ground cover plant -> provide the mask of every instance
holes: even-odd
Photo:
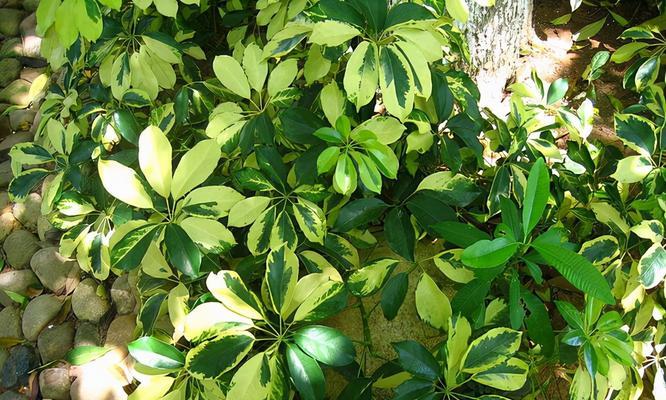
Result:
[[[468,57],[463,31],[468,12],[466,1],[317,0],[199,1],[41,0],[35,14],[48,69],[36,141],[16,144],[10,152],[13,177],[8,189],[11,200],[19,203],[42,186],[41,213],[60,231],[59,254],[74,259],[99,292],[121,276],[137,288],[140,302],[136,330],[127,348],[132,360],[130,399],[440,399],[554,398],[547,388],[556,375],[569,381],[568,397],[575,399],[637,399],[666,396],[664,345],[666,166],[666,102],[662,61],[666,18],[662,15],[634,26],[612,9],[618,2],[592,2],[626,28],[617,51],[599,49],[582,77],[587,87],[577,94],[565,78],[545,83],[534,70],[530,81],[511,84],[506,117],[479,107],[480,91],[465,70]],[[635,94],[632,104],[613,98],[615,142],[600,141],[592,135],[597,99],[595,85],[610,63],[629,63],[623,86]],[[434,332],[434,340],[418,341],[406,334],[389,356],[377,354],[367,320],[372,313],[393,322],[410,296],[423,326]],[[111,347],[79,346],[67,353],[67,362],[82,366],[104,356]],[[361,341],[335,324],[335,317],[350,308],[362,314]],[[490,8],[492,1],[475,1]]]

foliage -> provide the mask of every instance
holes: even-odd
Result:
[[[390,6],[386,0],[278,0],[201,2],[197,1],[42,0],[36,14],[52,76],[35,143],[17,145],[10,151],[15,176],[9,189],[12,199],[20,201],[43,181],[43,213],[61,230],[60,253],[77,259],[82,269],[99,281],[130,273],[141,295],[140,337],[128,346],[142,379],[133,399],[287,399],[296,391],[301,399],[324,399],[326,387],[324,369],[335,369],[348,380],[339,398],[371,399],[373,390],[392,389],[396,399],[472,398],[485,399],[536,397],[542,389],[540,371],[558,365],[571,366],[573,398],[638,398],[649,381],[656,396],[665,390],[662,350],[666,256],[663,221],[666,210],[665,126],[666,104],[659,76],[662,47],[659,21],[627,29],[623,37],[633,40],[612,55],[601,51],[584,74],[589,86],[581,101],[569,101],[567,80],[545,83],[534,73],[530,82],[511,85],[510,112],[506,118],[478,108],[479,90],[459,66],[467,57],[459,25],[467,19],[467,4],[460,0],[399,2]],[[440,344],[429,347],[411,340],[394,343],[396,357],[374,372],[367,369],[367,358],[375,354],[366,319],[380,309],[386,319],[395,319],[406,297],[414,295],[418,316],[439,333]],[[615,129],[621,146],[599,142],[592,136],[595,95],[594,84],[608,61],[625,62],[638,55],[624,84],[641,95],[638,104],[624,105],[616,99]],[[329,317],[358,308],[363,318],[363,342],[353,342],[337,329],[326,326]],[[91,347],[71,352],[68,360],[78,365],[104,355],[105,349]],[[389,258],[366,259],[381,241],[395,253]],[[442,249],[434,257],[422,258],[416,248],[428,244]],[[360,300],[371,296],[379,306],[366,310]],[[445,282],[456,287],[453,296],[441,288]],[[417,279],[416,292],[409,293],[409,281]]]

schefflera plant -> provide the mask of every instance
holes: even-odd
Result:
[[[351,340],[337,330],[315,323],[341,311],[347,304],[347,291],[340,275],[333,267],[299,277],[299,258],[285,244],[267,254],[265,273],[261,285],[261,298],[248,288],[235,271],[225,270],[209,274],[205,282],[209,292],[190,302],[188,288],[181,283],[169,292],[168,299],[169,316],[175,329],[171,341],[177,343],[183,338],[193,345],[185,354],[176,347],[161,340],[156,335],[139,338],[128,346],[141,371],[150,371],[152,377],[146,380],[146,386],[159,382],[163,394],[171,388],[170,396],[177,398],[214,398],[220,395],[218,383],[222,383],[228,400],[287,399],[294,388],[306,400],[324,398],[325,390],[324,376],[320,363],[332,367],[341,367],[351,364],[355,358],[355,350]]]
[[[147,256],[152,264],[167,265],[165,259],[186,277],[193,279],[199,276],[202,258],[205,253],[219,254],[229,250],[236,242],[232,233],[218,219],[226,216],[233,205],[244,199],[243,195],[228,187],[220,185],[197,187],[209,178],[216,168],[222,152],[214,140],[201,140],[182,156],[176,168],[172,174],[172,147],[166,135],[156,126],[149,126],[140,134],[139,141],[138,159],[143,178],[133,169],[112,158],[98,160],[98,172],[104,188],[114,197],[134,207],[151,212],[146,219],[134,219],[117,227],[109,241],[110,253],[106,258],[103,254],[101,261],[113,268],[127,271],[138,267]]]

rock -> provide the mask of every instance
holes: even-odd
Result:
[[[80,322],[77,329],[74,341],[74,347],[83,346],[100,346],[101,342],[100,334],[97,326],[91,323],[87,322]]]
[[[6,212],[0,215],[0,242],[4,241],[10,233],[19,227],[20,225],[19,221],[17,220],[11,212]]]
[[[19,26],[25,14],[22,10],[4,8],[0,10],[0,34],[9,37],[13,37],[19,35]]]
[[[11,105],[5,104],[0,104],[0,140],[1,140],[10,135],[12,132],[8,116],[1,114]]]
[[[8,86],[11,82],[19,78],[22,66],[21,62],[17,59],[13,58],[8,58],[0,60],[0,87],[4,88],[4,87]]]
[[[23,56],[23,46],[21,38],[12,38],[4,41],[0,49],[0,58],[15,58]]]
[[[22,0],[0,0],[0,7],[3,8],[13,8],[17,9],[22,8]]]
[[[45,73],[45,68],[23,68],[20,73],[20,78],[27,81],[31,83],[39,76],[44,73]]]
[[[57,316],[63,304],[61,300],[52,295],[41,295],[30,301],[26,307],[23,316],[22,327],[25,338],[31,341],[36,340],[43,329]]]
[[[70,391],[71,383],[69,371],[69,368],[63,367],[58,367],[56,368],[49,368],[42,371],[39,376],[39,386],[43,398],[57,400],[70,400]]]
[[[10,306],[12,307],[7,307],[0,311],[0,338],[22,339],[23,336],[21,326],[21,315],[20,310],[16,307]]]
[[[37,236],[25,230],[18,230],[11,233],[6,239],[3,246],[5,253],[7,263],[15,269],[22,269],[28,266],[30,260],[40,247]]]
[[[44,242],[52,242],[56,244],[58,243],[60,235],[60,231],[52,225],[46,216],[40,215],[40,216],[37,222],[37,230],[39,239]]]
[[[4,272],[0,274],[0,302],[5,306],[12,306],[14,303],[8,296],[5,291],[16,293],[23,296],[27,296],[34,295],[36,291],[35,288],[39,288],[40,284],[35,274],[31,270],[28,269],[24,270],[16,270]]]
[[[107,313],[110,307],[109,300],[105,297],[100,297],[97,293],[97,288],[98,286],[94,279],[89,278],[82,281],[76,288],[71,299],[73,312],[79,319],[96,323]]]
[[[29,131],[35,118],[36,111],[31,109],[22,109],[13,111],[9,115],[11,128],[15,131]]]
[[[37,9],[39,5],[39,0],[24,0],[22,5],[25,10],[29,12],[35,12]]]
[[[31,259],[30,264],[31,268],[35,273],[41,282],[43,286],[57,294],[69,294],[75,289],[79,282],[79,267],[76,261],[66,259],[60,255],[57,247],[50,247],[39,250],[35,253]]]
[[[41,207],[42,197],[37,193],[30,193],[23,202],[15,203],[12,211],[17,220],[27,229],[34,232],[37,228],[37,221],[41,213]]]
[[[8,211],[8,206],[12,205],[10,199],[9,201],[9,196],[7,192],[3,191],[0,191],[0,213],[4,213],[4,212]]]
[[[27,142],[32,142],[34,139],[34,133],[26,132],[19,132],[10,135],[3,140],[0,144],[0,151],[10,150],[15,144]]]
[[[111,290],[111,297],[116,308],[117,313],[122,315],[132,313],[136,307],[137,301],[136,302],[137,295],[136,290],[128,283],[128,274],[124,274],[116,279],[113,284]]]
[[[26,395],[10,391],[11,392],[6,392],[0,395],[0,400],[29,400],[29,399]]]
[[[34,348],[23,345],[13,347],[9,352],[9,355],[3,366],[2,370],[0,373],[0,386],[4,388],[11,389],[26,385],[28,381],[30,371],[39,365],[39,360],[35,352]]]
[[[10,183],[13,178],[13,173],[11,169],[11,160],[7,160],[1,163],[0,164],[0,187],[5,188],[7,188],[9,183]]]
[[[22,21],[19,29],[22,38],[23,52],[23,57],[34,58],[38,59],[41,58],[41,48],[42,38],[35,33],[36,25],[36,18],[34,13],[33,13]],[[38,66],[31,62],[25,62],[26,60],[23,62],[29,66]]]
[[[72,347],[75,333],[73,324],[70,320],[60,325],[48,327],[41,332],[37,341],[37,347],[41,356],[42,364],[45,364],[55,360],[63,359],[67,353]]]
[[[29,400],[29,399],[26,395],[10,391],[11,392],[6,392],[0,395],[0,400]]]
[[[115,318],[111,323],[108,329],[105,342],[105,346],[125,346],[135,338],[134,331],[136,327],[136,315],[130,314],[132,315],[122,315]]]
[[[0,371],[2,370],[3,366],[9,355],[9,352],[4,347],[0,347]]]
[[[29,90],[31,85],[29,82],[19,79],[12,82],[6,87],[0,91],[0,102],[8,103],[22,106],[26,106],[30,103],[31,99],[29,97]]]

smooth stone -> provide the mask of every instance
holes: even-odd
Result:
[[[8,211],[11,211],[11,207],[7,207],[12,205],[11,201],[10,201],[8,193],[5,191],[0,191],[0,213],[4,213]]]
[[[68,367],[57,367],[55,368],[49,368],[42,371],[39,376],[39,385],[41,394],[44,399],[61,400],[70,400],[70,395],[71,381]]]
[[[118,277],[114,282],[111,289],[111,297],[114,304],[115,304],[117,313],[122,315],[125,314],[129,314],[133,312],[137,303],[137,294],[134,288],[128,283],[128,274],[125,274]]]
[[[1,1],[0,2],[0,8],[17,8],[15,9],[22,8],[22,6],[23,0],[3,0]]]
[[[20,78],[29,82],[32,83],[36,78],[45,73],[45,68],[30,68],[26,67],[28,68],[23,68],[20,73]]]
[[[30,301],[26,307],[23,316],[22,327],[24,336],[29,340],[32,341],[36,340],[42,331],[58,314],[63,304],[60,299],[52,295],[41,295]]]
[[[13,232],[7,237],[3,245],[7,263],[15,269],[22,269],[27,267],[32,257],[40,248],[38,238],[29,231],[21,229]]]
[[[5,292],[6,291],[13,292],[23,296],[28,296],[33,295],[37,292],[37,288],[41,286],[36,276],[33,271],[29,269],[23,270],[15,270],[4,272],[0,274],[0,302],[5,306],[12,306],[14,303]]]
[[[13,134],[12,134],[5,138],[0,144],[0,151],[10,150],[13,146],[19,143],[32,142],[34,139],[34,133],[28,132],[18,132]]]
[[[39,239],[44,242],[51,242],[55,244],[59,242],[60,235],[60,231],[52,225],[46,216],[40,215],[40,216],[37,222],[37,230]]]
[[[29,399],[26,395],[10,391],[11,392],[6,392],[0,395],[0,400],[29,400]]]
[[[134,331],[136,327],[136,315],[131,314],[129,315],[125,315],[117,316],[111,323],[108,329],[105,342],[105,346],[119,346],[123,347],[135,339]]]
[[[30,264],[31,268],[35,273],[41,282],[43,286],[57,294],[69,294],[75,289],[79,282],[79,267],[76,261],[67,259],[60,255],[58,247],[50,247],[39,250],[35,253],[31,259]]]
[[[10,105],[6,104],[0,104],[0,141],[10,135],[12,131],[9,119],[10,118],[6,115],[1,115]]]
[[[15,131],[29,131],[35,118],[36,111],[31,109],[23,109],[10,112],[9,116],[10,120],[10,124],[11,128]]]
[[[0,60],[0,87],[4,88],[4,87],[8,86],[11,82],[19,78],[22,67],[21,63],[18,59],[12,58],[8,58]]]
[[[39,360],[34,348],[23,345],[19,345],[10,349],[9,354],[0,373],[0,386],[4,388],[11,389],[28,384],[29,372],[39,365]]]
[[[31,231],[36,231],[37,227],[37,221],[41,213],[42,196],[37,193],[30,193],[23,202],[15,203],[12,211],[17,220],[27,229]]]
[[[37,35],[35,31],[36,27],[36,21],[35,14],[33,13],[21,22],[20,28],[21,38],[22,38],[23,56],[32,59],[41,59],[42,57],[41,50],[42,38]],[[25,65],[27,66],[35,67],[42,63],[28,62],[28,60],[23,60]]]
[[[36,11],[39,5],[40,0],[23,0],[22,5],[25,10],[29,12],[33,12]]]
[[[6,39],[0,47],[0,58],[15,58],[23,56],[23,46],[21,38],[16,38]]]
[[[9,353],[7,349],[3,347],[0,347],[0,371],[2,370],[3,366],[9,355]]]
[[[7,188],[9,183],[10,183],[13,178],[13,172],[11,169],[11,160],[7,160],[1,163],[0,164],[0,187],[5,188]]]
[[[77,328],[75,337],[74,342],[74,347],[83,346],[98,346],[102,343],[98,327],[96,325],[89,322],[80,322]]]
[[[29,400],[29,399],[26,395],[10,391],[11,392],[6,392],[0,395],[0,400]]]
[[[29,96],[29,92],[31,84],[26,81],[21,79],[17,79],[12,82],[0,91],[0,102],[8,103],[17,105],[22,106],[27,106],[31,100]]]
[[[21,313],[18,307],[7,307],[0,311],[0,338],[22,339],[23,335],[21,327]]]
[[[74,291],[71,300],[73,313],[74,312],[78,319],[97,323],[107,313],[110,307],[108,299],[98,296],[97,291],[98,285],[94,279],[89,278],[80,282]]]
[[[0,215],[0,242],[4,241],[8,237],[11,232],[20,227],[20,223],[14,216],[11,212],[6,212]]]
[[[19,26],[25,15],[25,13],[21,10],[6,8],[2,8],[4,9],[0,9],[0,34],[9,37],[13,37],[19,35]]]
[[[73,346],[74,335],[75,333],[73,324],[70,320],[60,325],[48,327],[41,332],[37,341],[37,345],[43,365],[55,360],[63,359],[67,353]]]

